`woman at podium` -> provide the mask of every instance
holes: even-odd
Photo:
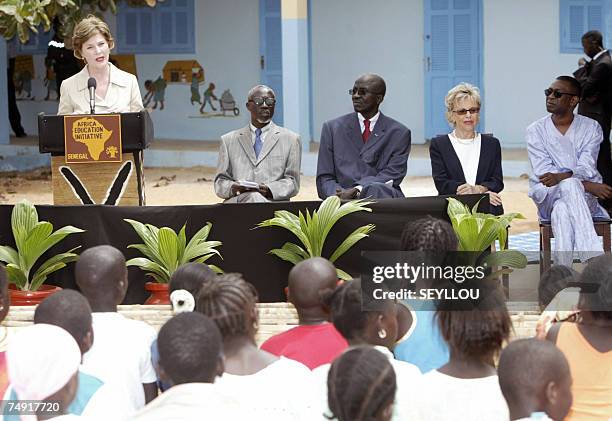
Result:
[[[96,114],[102,114],[132,112],[138,112],[144,109],[137,80],[135,76],[119,69],[109,62],[110,50],[114,48],[114,40],[106,23],[92,14],[78,22],[75,28],[72,39],[74,54],[77,58],[84,61],[85,65],[79,73],[63,81],[61,85],[58,114],[89,114],[94,106]]]

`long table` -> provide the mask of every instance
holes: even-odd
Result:
[[[128,218],[160,227],[166,226],[178,231],[183,224],[187,223],[186,233],[188,239],[207,222],[212,222],[213,226],[208,239],[223,242],[219,249],[223,258],[213,257],[207,262],[219,266],[226,272],[239,272],[257,288],[261,302],[277,302],[286,300],[284,292],[291,264],[268,253],[272,248],[280,248],[287,241],[300,243],[289,231],[278,227],[254,228],[259,222],[273,217],[276,210],[283,209],[294,213],[315,210],[320,206],[320,201],[243,204],[225,204],[194,206],[146,206],[142,207],[90,205],[86,206],[37,206],[39,219],[51,222],[55,229],[67,225],[72,225],[87,231],[83,233],[70,235],[42,256],[39,263],[51,255],[81,245],[79,252],[89,247],[105,244],[110,244],[123,252],[127,259],[140,256],[138,250],[126,248],[130,244],[141,243],[140,239],[130,225],[122,220]],[[370,205],[372,212],[357,212],[344,217],[334,226],[325,244],[324,255],[329,256],[347,235],[359,226],[371,223],[376,225],[375,231],[368,237],[359,242],[336,262],[338,267],[355,276],[359,274],[361,251],[398,250],[402,230],[405,223],[428,215],[447,220],[445,196],[380,200]],[[124,304],[142,304],[148,295],[144,288],[144,283],[150,280],[140,268],[129,267],[129,286]],[[10,222],[12,205],[0,205],[0,244],[14,246]],[[48,277],[47,283],[67,288],[76,288],[74,277],[74,263]],[[462,201],[472,207],[483,195],[467,195],[459,197]],[[489,206],[486,198],[480,205]]]

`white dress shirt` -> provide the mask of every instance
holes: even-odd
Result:
[[[270,123],[268,123],[262,128],[261,129],[261,138],[262,146],[264,145],[265,139],[270,131],[270,127],[271,127]],[[257,126],[256,128],[252,123],[249,123],[251,134],[251,142],[254,146],[255,143]]]
[[[373,132],[378,119],[380,115],[380,112],[377,112],[373,117],[369,119],[370,123],[370,131]],[[365,129],[365,125],[364,123],[365,119],[361,113],[357,113],[358,118],[360,126],[360,130],[362,135]]]

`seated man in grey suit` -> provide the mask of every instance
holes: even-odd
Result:
[[[349,92],[352,97],[354,112],[323,123],[318,159],[316,183],[319,197],[323,199],[336,194],[342,199],[352,199],[360,197],[385,198],[404,197],[400,185],[407,172],[407,161],[411,144],[411,131],[402,124],[382,114],[379,109],[386,92],[386,85],[382,77],[374,74],[365,74],[358,78]]]
[[[251,115],[251,121],[246,127],[233,131],[222,136],[217,169],[214,184],[216,194],[228,203],[260,202],[288,200],[298,193],[301,161],[301,145],[299,136],[288,129],[275,125],[272,121],[276,102],[273,90],[263,84],[250,89],[246,106]]]

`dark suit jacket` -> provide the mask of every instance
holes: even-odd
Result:
[[[325,122],[322,127],[320,148],[319,148],[316,183],[318,194],[321,199],[334,195],[338,186],[344,189],[360,185],[364,187],[373,183],[385,183],[392,179],[394,188],[398,191],[399,196],[404,197],[399,186],[407,172],[407,161],[411,145],[411,131],[402,124],[380,113],[379,117],[367,143],[363,144],[357,113],[353,112],[330,121]]]
[[[574,75],[580,83],[582,87],[582,98],[578,109],[578,113],[595,119],[609,129],[610,125],[610,119],[612,115],[612,59],[609,52],[605,51],[601,56],[575,71]]]
[[[440,195],[455,195],[458,187],[466,182],[462,166],[448,136],[444,135],[432,139],[430,147],[430,157],[433,177],[436,188]],[[476,184],[487,187],[491,191],[498,193],[504,189],[501,159],[501,147],[498,139],[490,135],[482,134],[481,139],[481,146],[476,178]],[[491,213],[497,215],[503,214],[503,206],[491,206]]]

